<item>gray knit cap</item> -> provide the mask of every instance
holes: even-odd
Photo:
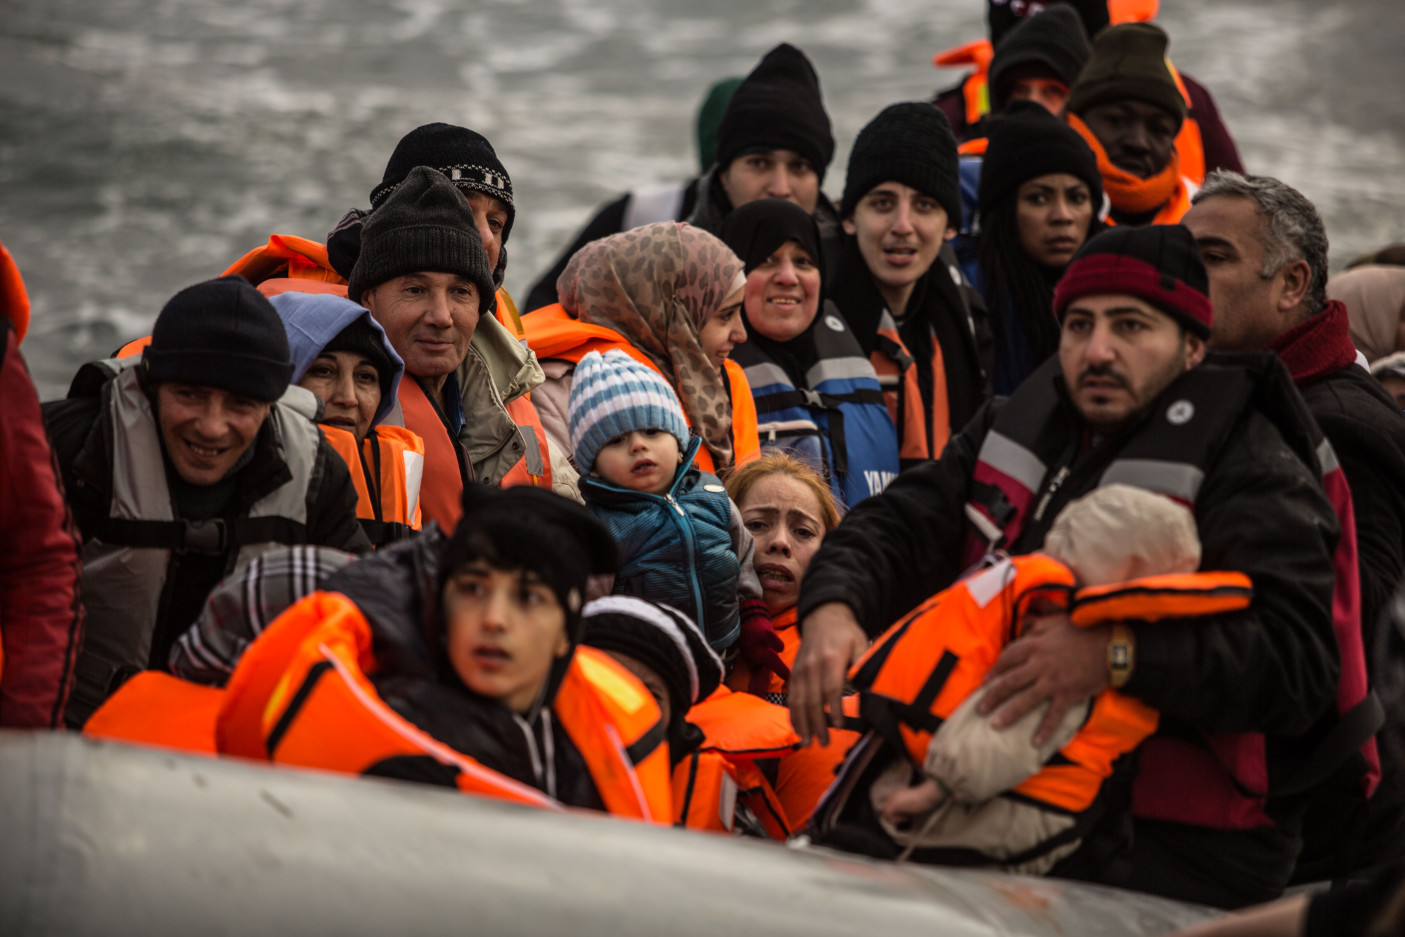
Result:
[[[367,291],[391,279],[413,273],[431,271],[458,275],[474,283],[480,295],[479,316],[492,315],[496,307],[495,289],[483,244],[469,203],[448,178],[436,170],[417,166],[363,222],[360,253],[348,281],[348,297],[358,303]]]

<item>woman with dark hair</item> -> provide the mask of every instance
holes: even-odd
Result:
[[[1104,195],[1094,153],[1077,134],[1038,105],[1015,101],[1001,118],[992,120],[979,188],[979,242],[976,267],[966,272],[986,299],[995,342],[994,393],[1008,396],[1043,361],[1057,350],[1060,330],[1052,312],[1053,287],[1082,243],[1103,228],[1099,217]]]
[[[756,405],[758,433],[763,451],[789,451],[822,474],[841,503],[850,506],[882,489],[899,471],[899,438],[876,372],[837,307],[821,300],[821,255],[816,221],[793,202],[764,198],[737,208],[723,223],[722,238],[744,263],[746,276],[743,311],[749,340],[733,349],[733,358],[743,367]]]

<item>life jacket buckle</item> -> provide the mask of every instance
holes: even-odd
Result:
[[[228,545],[228,526],[222,518],[186,521],[181,553],[198,553],[210,555],[219,555],[226,552]]]

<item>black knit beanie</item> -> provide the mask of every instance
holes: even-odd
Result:
[[[615,573],[618,565],[618,551],[613,535],[582,505],[545,489],[522,486],[500,489],[473,482],[465,486],[462,499],[463,514],[445,549],[440,570],[441,586],[457,568],[476,558],[500,569],[530,571],[540,576],[551,588],[566,615],[568,630],[572,643],[580,643],[582,614],[589,576]]]
[[[1095,156],[1085,140],[1074,130],[1036,102],[1017,100],[1002,114],[987,122],[988,143],[981,171],[978,206],[982,216],[1000,204],[1027,181],[1047,174],[1066,173],[1074,176],[1087,184],[1095,211],[1102,201],[1102,183]]]
[[[364,314],[353,321],[322,347],[323,352],[345,351],[360,355],[370,360],[376,370],[383,400],[389,396],[394,375],[394,367],[382,344],[381,335],[371,325]]]
[[[1061,322],[1069,305],[1080,297],[1097,294],[1123,294],[1137,297],[1174,317],[1192,332],[1205,339],[1210,338],[1213,322],[1212,308],[1208,295],[1208,276],[1190,230],[1180,225],[1151,225],[1142,227],[1116,226],[1090,239],[1073,258],[1055,289],[1054,313]]]
[[[230,275],[184,288],[167,302],[153,326],[150,343],[142,356],[151,383],[175,382],[216,388],[264,402],[276,401],[286,391],[294,371],[284,324],[271,303],[241,276]]]
[[[1075,10],[1062,4],[1050,7],[1020,23],[1008,33],[995,52],[989,68],[990,105],[993,114],[1005,110],[1015,78],[1034,67],[1056,77],[1069,87],[1073,85],[1091,55],[1091,45]]]
[[[1028,2],[1014,3],[1010,0],[988,0],[987,18],[989,29],[989,38],[997,50],[1008,32],[1025,19],[1035,15],[1044,10],[1059,6],[1069,6],[1079,15],[1086,37],[1096,37],[1110,22],[1107,0],[1050,0],[1046,2]]]
[[[1109,28],[1096,38],[1088,63],[1070,91],[1066,110],[1081,116],[1090,109],[1104,103],[1129,99],[1141,101],[1158,107],[1180,120],[1188,114],[1185,100],[1167,65],[1166,54],[1169,41],[1167,34],[1157,26],[1147,23],[1126,23]]]
[[[480,134],[465,128],[444,123],[432,123],[416,128],[399,141],[386,166],[381,184],[372,190],[370,198],[373,211],[417,166],[426,166],[442,172],[456,187],[480,191],[500,200],[506,208],[507,220],[502,233],[503,244],[507,241],[515,219],[515,210],[511,180],[490,142]]]
[[[946,211],[951,225],[960,226],[963,216],[960,187],[957,145],[948,120],[942,112],[927,102],[908,102],[890,105],[869,122],[860,132],[850,153],[840,215],[844,219],[851,217],[859,201],[876,186],[887,181],[899,182],[936,199]]]
[[[391,279],[416,272],[432,271],[459,275],[478,286],[480,317],[492,314],[496,306],[495,287],[471,207],[449,179],[437,171],[423,166],[415,168],[364,221],[359,254],[348,282],[348,297],[358,303],[365,292]]]
[[[834,153],[835,144],[829,118],[824,108],[818,76],[809,60],[799,49],[784,43],[770,51],[734,91],[718,126],[716,137],[716,161],[719,168],[724,169],[736,158],[746,152],[776,149],[791,149],[812,162],[821,182]]]
[[[628,655],[656,672],[668,688],[672,712],[677,719],[717,689],[723,677],[723,664],[693,622],[675,609],[626,595],[611,595],[591,601],[584,610],[584,634],[582,643],[600,650]]]

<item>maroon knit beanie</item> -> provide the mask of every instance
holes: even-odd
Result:
[[[1179,225],[1151,225],[1143,227],[1115,227],[1089,240],[1075,256],[1055,288],[1054,313],[1061,323],[1067,308],[1080,297],[1098,294],[1124,294],[1137,297],[1174,317],[1202,339],[1210,338],[1213,320],[1206,271],[1190,231]]]

